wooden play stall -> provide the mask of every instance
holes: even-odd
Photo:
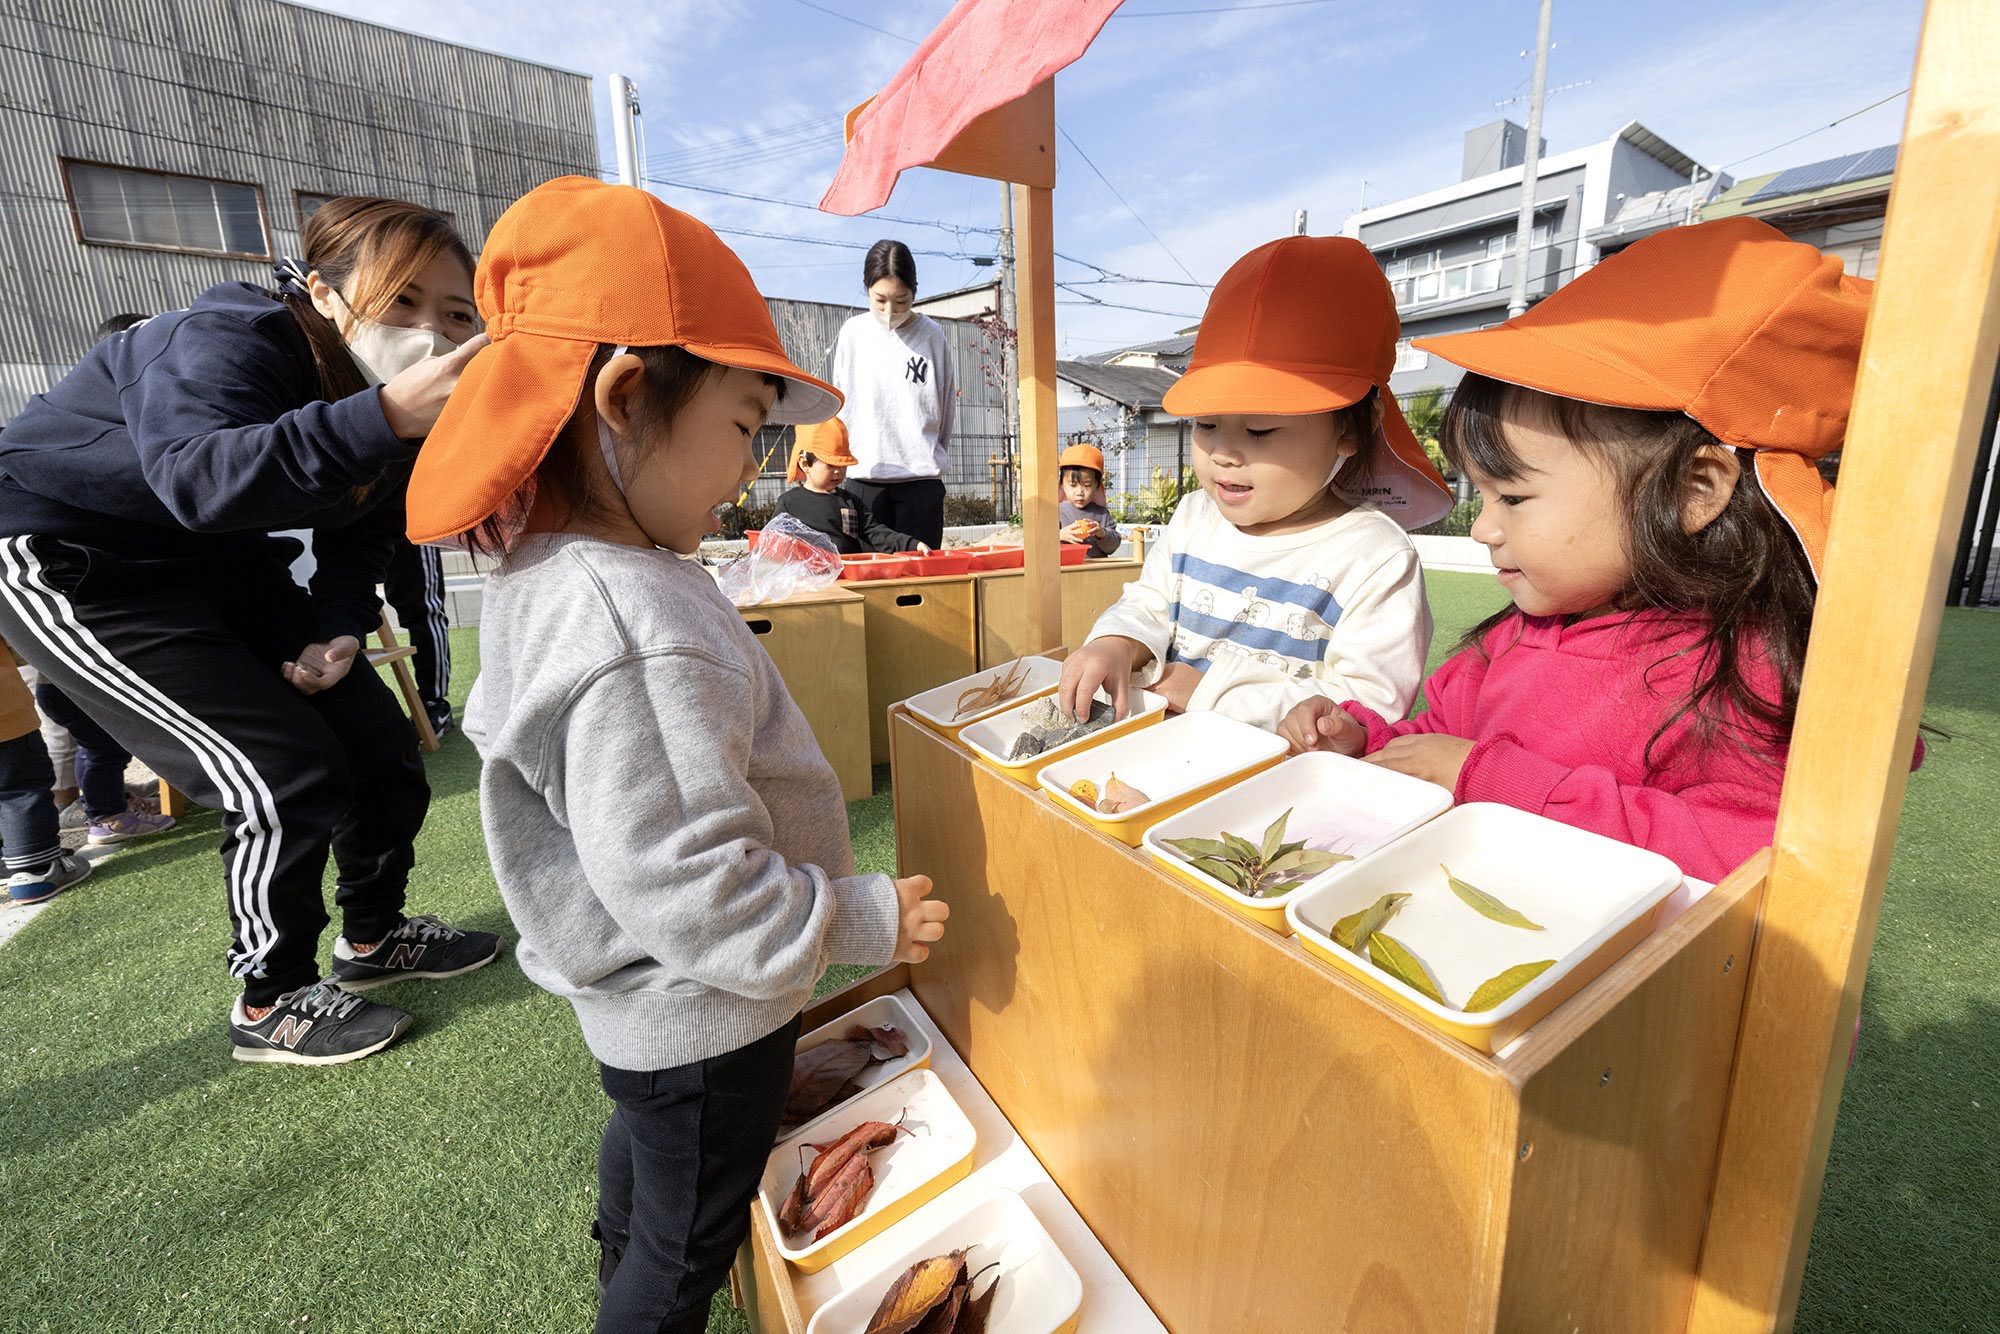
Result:
[[[931,875],[954,911],[947,936],[925,965],[895,968],[819,1003],[807,1027],[904,988],[1039,1165],[1120,1272],[1104,1284],[1137,1292],[1170,1330],[1763,1330],[1790,1328],[1935,642],[1945,570],[2000,359],[2000,10],[1985,0],[1933,0],[1926,17],[1774,847],[1750,859],[1496,1055],[1448,1039],[1279,934],[1231,912],[897,710],[889,717],[900,866]],[[1035,79],[930,144],[906,132],[872,143],[851,116],[849,154],[1014,180],[1022,231],[1022,388],[1027,502],[1026,645],[1065,642],[1054,556],[1053,301],[1048,195],[1053,176],[1053,72],[1077,57],[1112,6],[1099,2],[1082,44],[1009,66]],[[760,1215],[735,1277],[758,1329],[803,1334],[825,1291],[781,1260]],[[977,3],[960,4],[911,62],[977,61]],[[880,100],[911,93],[908,67]],[[1142,1327],[1102,1318],[1084,1330]]]
[[[753,604],[739,608],[739,614],[772,658],[839,779],[844,798],[852,802],[872,795],[872,768],[866,719],[871,703],[864,623],[864,599],[842,585],[826,590],[796,595],[781,602]]]

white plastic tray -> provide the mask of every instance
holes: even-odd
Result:
[[[819,1115],[826,1116],[838,1113],[868,1090],[898,1077],[909,1070],[928,1066],[933,1047],[929,1035],[917,1023],[910,1007],[893,994],[866,1002],[849,1013],[802,1036],[795,1046],[795,1054],[802,1054],[826,1042],[844,1038],[847,1030],[857,1024],[872,1028],[893,1026],[905,1035],[909,1048],[905,1056],[867,1066],[854,1078],[861,1090],[844,1101],[833,1103]]]
[[[1291,894],[1286,916],[1310,949],[1469,1042],[1492,1049],[1491,1036],[1510,1037],[1516,1014],[1538,1011],[1545,995],[1570,995],[1644,936],[1654,913],[1682,884],[1681,871],[1664,856],[1506,806],[1474,802],[1457,807],[1369,856],[1333,869],[1313,885]],[[1434,1002],[1332,942],[1332,925],[1391,891],[1414,894],[1385,929],[1427,966],[1448,1003]],[[1459,1009],[1479,985],[1512,965],[1554,958],[1555,964],[1495,1008],[1470,1015]],[[1463,902],[1449,888],[1441,866],[1546,928],[1534,932],[1491,921]],[[1630,934],[1624,948],[1609,948]]]
[[[1031,786],[1034,774],[1053,761],[1158,722],[1168,706],[1165,698],[1148,691],[1133,691],[1128,696],[1128,716],[1083,737],[1034,756],[1009,761],[1005,755],[1023,729],[1019,715],[1043,701],[1028,701],[963,727],[957,739],[992,766]],[[1109,700],[1101,690],[1096,698]]]
[[[1060,681],[1062,664],[1054,659],[1031,655],[971,675],[910,697],[905,703],[913,714],[937,731],[949,734],[983,718],[1052,691]],[[1026,674],[1019,688],[1008,698],[972,711],[963,717],[955,718],[956,702],[966,690],[1000,679],[1011,669],[1022,663],[1026,665]]]
[[[1055,1334],[1074,1319],[1084,1298],[1082,1281],[1019,1194],[1005,1190],[983,1193],[969,1182],[952,1189],[921,1215],[928,1222],[934,1214],[942,1218],[930,1233],[820,1309],[812,1318],[807,1334],[863,1334],[874,1311],[900,1275],[917,1261],[965,1248],[969,1273],[997,1263],[998,1267],[977,1279],[971,1291],[984,1294],[988,1284],[998,1282],[989,1313],[988,1334]]]
[[[1208,790],[1227,786],[1260,766],[1272,763],[1284,754],[1286,742],[1275,734],[1215,713],[1205,711],[1174,716],[1153,726],[1045,765],[1038,773],[1039,784],[1059,806],[1116,835],[1120,827],[1139,830]],[[1102,790],[1113,773],[1123,781],[1147,795],[1149,801],[1109,816],[1071,795],[1069,788],[1085,778]],[[1136,833],[1125,840],[1136,846],[1139,840]]]
[[[1256,842],[1273,821],[1290,809],[1286,840],[1306,839],[1310,848],[1364,857],[1450,809],[1452,794],[1442,787],[1383,767],[1325,752],[1309,752],[1288,759],[1154,825],[1143,838],[1146,849],[1165,866],[1274,929],[1286,930],[1281,909],[1291,894],[1255,899],[1205,874],[1165,844],[1171,839],[1216,838],[1225,831]]]
[[[823,1263],[828,1252],[842,1253],[886,1225],[881,1215],[901,1216],[896,1207],[911,1196],[943,1189],[935,1183],[969,1161],[976,1144],[975,1130],[937,1076],[929,1069],[916,1069],[867,1091],[842,1108],[819,1117],[772,1149],[760,1186],[760,1200],[784,1258],[809,1270]],[[875,1183],[857,1216],[823,1239],[799,1241],[779,1223],[779,1212],[802,1168],[813,1157],[809,1144],[831,1141],[866,1121],[896,1122],[899,1118],[911,1134],[901,1134],[889,1145],[869,1154]]]

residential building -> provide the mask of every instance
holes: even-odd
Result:
[[[1083,357],[1084,363],[1163,369],[1177,375],[1185,373],[1194,348],[1197,325],[1180,331],[1171,337]]]
[[[1452,365],[1410,346],[1411,339],[1488,327],[1505,319],[1515,271],[1515,242],[1527,143],[1522,127],[1504,119],[1466,134],[1461,180],[1453,185],[1358,211],[1347,220],[1344,234],[1360,239],[1380,260],[1395,292],[1403,332],[1390,389],[1400,396],[1430,385],[1453,385],[1461,373]],[[1539,158],[1533,205],[1533,228],[1527,263],[1529,301],[1539,300],[1593,265],[1603,252],[1591,236],[1606,225],[1626,199],[1673,189],[1716,174],[1635,121],[1601,142]]]
[[[1843,260],[1847,273],[1872,279],[1876,273],[1889,196],[1898,156],[1898,145],[1891,145],[1746,179],[1702,207],[1700,220],[1746,215],[1766,221],[1793,238],[1813,245]]]
[[[929,295],[920,294],[913,304],[913,310],[938,318],[976,319],[997,316],[1001,307],[1001,284],[996,281]]]
[[[1156,366],[1066,360],[1057,362],[1057,432],[1063,444],[1079,442],[1095,445],[1104,452],[1107,468],[1106,491],[1126,494],[1143,488],[1157,469],[1175,478],[1181,469],[1192,465],[1189,423],[1164,412],[1161,398],[1181,372]]]
[[[68,370],[106,315],[178,309],[205,288],[230,279],[269,283],[273,257],[299,253],[303,221],[324,200],[342,194],[382,195],[420,202],[450,214],[476,251],[502,210],[533,187],[558,175],[599,173],[589,76],[406,33],[279,0],[168,0],[148,6],[76,0],[23,0],[0,38],[0,283],[0,423]]]

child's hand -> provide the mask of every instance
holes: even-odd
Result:
[[[1143,647],[1133,640],[1114,636],[1094,641],[1073,653],[1065,660],[1056,698],[1058,709],[1063,715],[1080,721],[1087,718],[1094,694],[1102,687],[1112,700],[1115,718],[1122,719],[1126,715],[1129,678]]]
[[[899,921],[893,963],[923,963],[930,956],[929,944],[941,939],[950,910],[948,904],[927,898],[933,887],[930,877],[920,875],[895,880],[895,886],[899,901]]]
[[[1304,700],[1293,708],[1279,724],[1276,733],[1290,744],[1290,753],[1295,755],[1313,751],[1326,751],[1353,757],[1359,757],[1365,749],[1367,730],[1335,701],[1322,695]]]
[[[1475,743],[1471,739],[1439,734],[1411,734],[1394,738],[1380,750],[1366,757],[1367,761],[1434,783],[1456,794],[1460,772]]]
[[[1178,662],[1170,665],[1150,689],[1167,700],[1169,710],[1176,713],[1186,713],[1192,696],[1201,684],[1203,677],[1199,669],[1186,662]]]
[[[300,651],[297,660],[283,663],[280,670],[287,682],[303,694],[310,695],[338,684],[347,674],[360,651],[360,642],[354,636],[340,636],[327,643],[310,644]]]
[[[1080,519],[1063,528],[1063,540],[1078,544],[1087,541],[1097,532],[1097,526],[1092,520]]]

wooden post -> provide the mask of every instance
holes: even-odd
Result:
[[[1014,184],[1017,237],[1017,292],[1020,380],[1021,461],[1027,604],[1026,643],[1032,653],[1061,643],[1060,557],[1057,512],[1059,490],[1057,477],[1055,295],[1051,189],[1038,186]]]
[[[1792,1321],[1940,620],[1944,579],[2000,349],[2000,8],[1988,0],[1934,0],[1928,7],[1839,485],[1840,490],[1794,734],[1690,1329],[1708,1331],[1787,1329]]]

